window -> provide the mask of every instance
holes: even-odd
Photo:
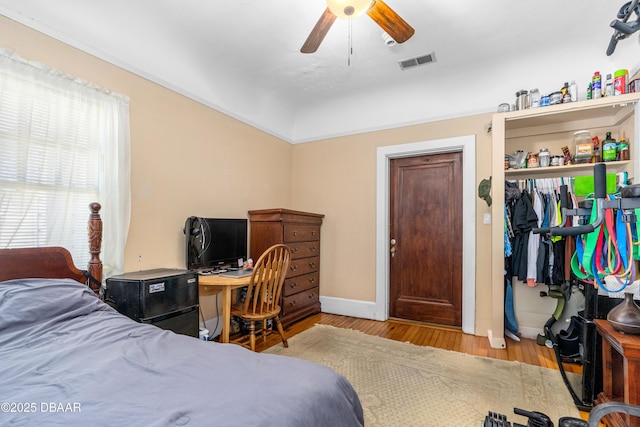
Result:
[[[101,214],[104,222],[104,232],[102,249],[105,277],[123,271],[125,242],[128,230],[130,206],[129,175],[129,126],[128,97],[110,93],[39,64],[29,62],[8,51],[0,51],[0,247],[63,246],[70,250],[78,267],[84,270],[88,261],[87,221],[89,217],[89,203],[96,201],[102,204]]]

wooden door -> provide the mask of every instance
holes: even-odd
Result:
[[[392,159],[390,165],[390,234],[389,238],[390,260],[390,300],[389,315],[393,317],[452,326],[462,326],[462,151],[438,154]]]

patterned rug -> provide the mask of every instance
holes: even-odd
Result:
[[[546,413],[556,425],[560,417],[567,416],[580,417],[558,370],[470,355],[457,352],[399,342],[354,331],[325,325],[317,325],[289,339],[289,349],[277,345],[264,352],[300,358],[325,365],[348,378],[358,393],[362,403],[367,427],[431,427],[479,427],[488,411],[505,414],[510,422],[527,423],[527,418],[513,414],[514,407]]]

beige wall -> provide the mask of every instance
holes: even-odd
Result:
[[[492,117],[484,115],[332,139],[293,146],[211,109],[19,24],[0,16],[0,47],[13,49],[22,57],[43,63],[130,97],[131,135],[132,216],[125,254],[125,269],[130,271],[160,267],[184,267],[182,226],[187,215],[245,217],[249,209],[281,207],[326,214],[322,237],[322,258],[321,271],[323,296],[366,301],[375,301],[375,247],[376,147],[476,134],[477,181],[490,175],[491,138],[484,128]],[[489,226],[482,224],[482,214],[490,211],[485,202],[477,198],[476,333],[484,336],[490,327],[490,311]],[[214,312],[211,303],[204,300],[205,318],[210,318]]]
[[[351,136],[295,145],[293,152],[293,205],[296,209],[326,214],[322,231],[321,260],[321,271],[322,295],[326,296],[368,301],[375,301],[376,197],[376,151],[378,147],[447,138],[465,135],[476,135],[476,182],[490,175],[491,157],[491,135],[485,131],[485,127],[491,120],[491,115],[487,114]],[[490,282],[490,226],[482,224],[483,213],[491,211],[483,200],[476,197],[476,335],[486,335],[487,329],[491,329]]]
[[[132,271],[161,267],[184,268],[184,237],[181,231],[185,220],[189,215],[247,218],[247,210],[274,207],[291,207],[291,184],[292,146],[287,143],[202,105],[8,19],[0,15],[0,47],[11,49],[24,58],[42,63],[129,97],[131,124],[131,183],[132,205],[130,230],[125,251],[125,270]],[[212,318],[215,307],[210,301],[203,301],[204,318]]]

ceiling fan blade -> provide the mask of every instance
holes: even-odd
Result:
[[[381,0],[374,0],[372,6],[367,10],[367,14],[388,34],[398,43],[403,43],[413,36],[415,30],[393,10]]]
[[[301,48],[301,53],[312,53],[316,51],[325,37],[336,18],[336,16],[327,8],[316,24]]]

